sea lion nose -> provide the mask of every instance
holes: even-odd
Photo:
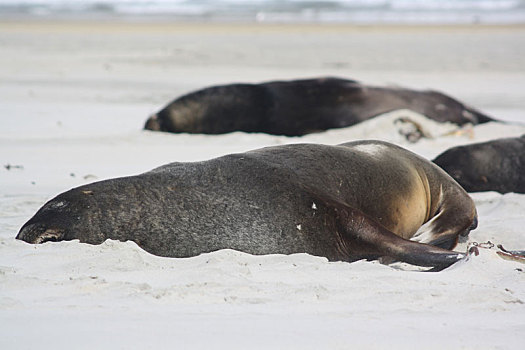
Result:
[[[64,235],[64,230],[56,228],[49,228],[43,225],[39,224],[27,224],[21,229],[16,237],[16,239],[22,240],[29,243],[36,244],[42,243],[50,241],[59,241],[63,239]]]
[[[157,114],[152,114],[146,122],[145,126],[144,127],[145,129],[155,131],[161,131],[161,126]]]
[[[38,231],[40,231],[41,230],[39,226],[40,225],[32,224],[25,224],[20,230],[16,237],[16,239],[25,241],[26,242],[31,243],[35,243],[33,242],[36,236],[38,236]]]

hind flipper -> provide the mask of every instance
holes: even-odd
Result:
[[[448,267],[462,259],[467,257],[467,254],[457,252],[422,243],[411,241],[398,236],[381,225],[359,210],[350,207],[341,203],[331,203],[336,213],[338,224],[338,233],[341,245],[343,249],[348,255],[350,260],[362,258],[373,258],[386,257],[418,266],[429,267],[433,267],[432,271],[438,271]]]

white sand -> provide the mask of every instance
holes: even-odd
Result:
[[[147,116],[178,95],[210,84],[333,75],[357,79],[367,82],[443,90],[499,118],[525,122],[525,27],[399,27],[198,25],[16,22],[0,22],[0,162],[24,168],[0,169],[0,349],[7,349],[118,348],[338,349],[387,348],[522,349],[525,339],[525,265],[500,259],[494,249],[480,249],[480,255],[437,274],[403,271],[404,265],[385,266],[375,262],[329,263],[323,258],[304,255],[258,257],[227,250],[188,259],[159,258],[145,253],[134,244],[109,241],[97,247],[70,241],[33,246],[14,240],[17,231],[45,201],[70,188],[94,180],[139,173],[168,162],[199,160],[269,145],[297,142],[337,143],[363,138],[378,138],[395,142],[429,158],[452,146],[525,133],[525,126],[492,124],[475,127],[470,138],[467,134],[443,136],[451,126],[423,122],[436,138],[410,145],[397,134],[392,114],[351,128],[294,138],[236,133],[218,136],[172,135],[140,131]],[[502,244],[509,249],[525,249],[525,195],[513,194],[473,193],[479,212],[480,227],[471,233],[469,242]],[[467,241],[456,249],[466,251]]]

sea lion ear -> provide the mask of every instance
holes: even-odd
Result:
[[[343,247],[348,256],[348,260],[353,261],[357,259],[370,258],[378,258],[382,257],[404,262],[414,265],[425,267],[432,267],[432,271],[439,271],[448,267],[466,257],[466,254],[456,252],[429,245],[408,240],[398,236],[381,225],[359,210],[352,208],[347,205],[333,201],[325,201],[325,204],[331,205],[337,218],[338,228],[337,233],[340,240],[340,246]]]

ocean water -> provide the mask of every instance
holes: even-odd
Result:
[[[466,23],[507,24],[525,23],[525,0],[0,0],[0,17],[16,16],[59,17],[116,17],[133,18],[160,17],[173,20],[287,22],[356,23],[365,23],[460,24]]]

